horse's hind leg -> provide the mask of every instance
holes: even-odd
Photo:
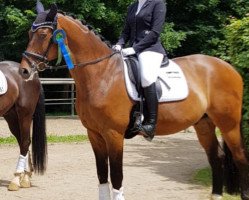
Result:
[[[210,163],[212,171],[212,194],[211,199],[215,200],[216,199],[221,199],[222,197],[223,181],[223,169],[222,165],[223,161],[223,155],[219,143],[215,134],[215,126],[211,120],[208,116],[204,116],[199,122],[194,125],[194,127],[197,133],[198,138],[200,143],[204,149],[207,155],[209,163]]]
[[[32,168],[31,160],[30,155],[28,151],[29,147],[29,144],[27,144],[27,148],[22,148],[25,141],[30,141],[30,139],[29,138],[23,139],[23,135],[21,133],[20,129],[18,116],[16,112],[15,108],[12,108],[4,117],[8,124],[9,128],[11,132],[16,138],[18,142],[20,149],[20,154],[14,179],[13,179],[8,187],[8,190],[15,191],[19,189],[19,187],[24,187],[26,188],[31,186],[30,179]],[[28,130],[28,134],[29,136],[29,132]]]
[[[227,150],[226,155],[226,161],[229,163],[225,163],[225,168],[227,172],[225,173],[226,177],[226,181],[227,189],[228,193],[232,193],[230,194],[237,193],[239,190],[239,186],[241,189],[241,196],[242,200],[249,200],[249,168],[248,161],[245,154],[242,142],[239,123],[238,123],[232,127],[234,128],[227,129],[228,125],[226,126],[221,126],[220,128],[223,135],[223,137],[228,148],[224,149]],[[236,171],[236,167],[238,168],[238,172]],[[233,160],[235,164],[233,167]]]

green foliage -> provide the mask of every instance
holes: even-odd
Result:
[[[21,55],[20,51],[24,46],[27,42],[27,30],[28,30],[33,19],[35,15],[31,10],[23,10],[23,11],[17,8],[12,5],[4,6],[2,5],[3,7],[0,6],[1,11],[0,12],[0,27],[2,31],[1,30],[0,39],[0,60],[8,59],[12,60],[16,60],[16,59],[21,57]]]
[[[23,14],[19,9],[13,7],[13,6],[9,6],[5,8],[5,11],[4,15],[6,24],[8,28],[7,30],[8,36],[9,37],[12,39],[14,39],[20,37],[24,31],[28,29],[29,25],[28,23],[29,23],[28,17]],[[14,27],[15,27],[15,29],[11,28]]]
[[[231,0],[227,1],[217,0],[189,0],[183,1],[167,0],[167,8],[166,23],[161,38],[164,45],[172,56],[180,56],[195,53],[204,53],[221,57],[228,60],[226,53],[226,42],[224,42],[224,34],[223,30],[227,23],[230,16],[234,16],[239,19],[249,12],[249,1],[245,0]],[[118,1],[108,0],[103,1],[101,0],[74,0],[70,1],[66,0],[41,0],[47,10],[51,3],[56,3],[59,9],[72,14],[78,18],[83,20],[94,27],[100,33],[114,44],[117,41],[124,24],[124,18],[127,11],[127,7],[135,0],[116,0]],[[35,16],[35,0],[28,0],[24,2],[19,0],[2,0],[0,3],[0,26],[1,30],[0,37],[0,60],[9,59],[19,61],[28,39],[27,32]]]
[[[248,30],[249,24],[249,16],[248,16],[241,19],[233,19],[231,20],[231,24],[226,27],[225,32],[227,49],[227,53],[229,57],[231,63],[238,69],[242,76],[244,81],[244,92],[243,115],[243,129],[244,137],[247,147],[248,151],[249,149],[249,28]]]
[[[239,0],[241,1],[233,0],[226,1],[220,0],[189,0],[183,1],[167,0],[167,6],[168,10],[167,17],[167,21],[175,23],[175,31],[182,31],[186,33],[186,39],[181,42],[182,47],[177,49],[174,54],[179,56],[191,54],[196,53],[202,53],[217,56],[221,56],[226,57],[226,52],[224,52],[222,48],[218,49],[223,42],[224,36],[223,30],[229,21],[229,18],[232,16],[239,18],[243,17],[247,13],[249,12],[249,1],[245,0]]]
[[[173,54],[174,50],[180,47],[181,47],[181,41],[184,41],[186,38],[186,33],[182,31],[178,31],[178,32],[173,29],[174,27],[174,23],[166,23],[164,27],[163,32],[161,34],[161,40],[163,44],[167,50],[170,54]]]
[[[226,40],[229,46],[228,47],[228,52],[234,64],[240,69],[248,69],[249,67],[249,27],[249,17],[244,17],[243,19],[239,20],[234,19],[230,22],[232,23],[226,27]]]

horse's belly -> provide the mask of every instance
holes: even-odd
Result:
[[[188,128],[194,124],[188,123],[180,124],[176,123],[172,124],[173,123],[165,123],[163,124],[158,124],[157,127],[156,131],[156,135],[168,135],[172,134],[177,133]]]
[[[165,111],[164,113],[159,113],[157,127],[156,131],[157,135],[167,135],[176,133],[186,129],[194,125],[205,115],[206,111],[206,106],[196,106],[194,110],[193,108],[192,110],[187,112],[187,110],[182,110],[178,112],[177,111],[174,113]],[[170,116],[164,116],[168,114]]]

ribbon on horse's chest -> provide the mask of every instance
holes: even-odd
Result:
[[[56,29],[58,30],[54,31],[53,36],[53,41],[58,44],[59,49],[58,50],[58,55],[60,51],[61,52],[63,56],[69,70],[70,70],[74,68],[74,64],[73,64],[69,50],[66,44],[65,43],[66,34],[64,30],[60,29]],[[58,58],[60,57],[59,55]],[[59,59],[58,60],[59,62]]]

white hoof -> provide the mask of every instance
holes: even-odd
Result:
[[[119,190],[113,189],[113,200],[125,200],[123,192],[123,188],[122,186]]]
[[[99,184],[99,200],[111,200],[110,191],[109,183],[104,183],[106,184]]]
[[[18,191],[20,187],[20,182],[22,178],[24,175],[25,174],[20,173],[16,173],[14,178],[12,180],[8,187],[8,190],[11,191]]]
[[[213,194],[212,193],[210,200],[222,200],[222,196],[221,195]]]

